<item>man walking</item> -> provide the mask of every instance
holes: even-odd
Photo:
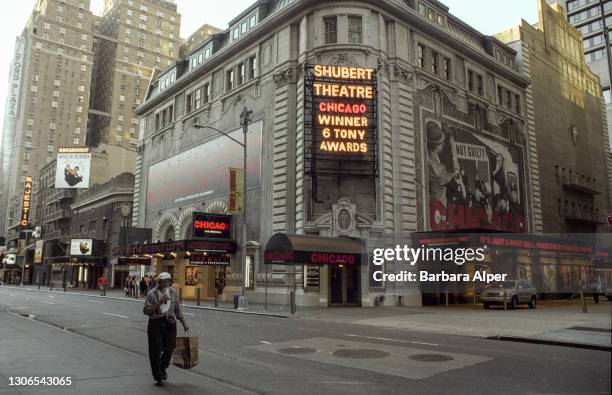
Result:
[[[106,294],[106,287],[108,282],[103,273],[100,278],[98,280],[98,286],[100,290],[101,294],[101,296],[105,296]]]
[[[145,315],[149,316],[149,320],[147,329],[148,339],[149,356],[152,372],[156,386],[164,386],[163,381],[168,379],[166,371],[170,363],[175,346],[177,333],[176,322],[178,319],[182,324],[186,333],[189,329],[189,327],[183,316],[180,305],[178,293],[175,289],[171,287],[171,275],[166,272],[159,274],[157,286],[149,291],[146,298],[143,311]]]

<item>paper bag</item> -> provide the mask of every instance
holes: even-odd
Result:
[[[199,363],[198,344],[198,338],[195,336],[191,337],[176,337],[176,346],[172,358],[172,364],[183,369],[190,369],[194,367]]]

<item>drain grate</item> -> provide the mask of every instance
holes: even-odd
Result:
[[[450,361],[454,360],[454,358],[448,355],[438,354],[414,354],[416,355],[409,356],[409,359],[422,362],[443,362]]]
[[[287,348],[279,349],[278,352],[283,354],[292,355],[296,355],[311,354],[316,352],[316,350],[312,348],[302,347],[294,347],[290,348]]]
[[[342,358],[359,359],[373,359],[389,357],[390,353],[384,351],[367,349],[351,349],[353,350],[341,349],[343,350],[338,350],[332,353],[336,357]]]

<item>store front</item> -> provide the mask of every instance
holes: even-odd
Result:
[[[97,279],[104,274],[107,261],[106,257],[98,256],[82,256],[78,257],[74,256],[61,256],[48,258],[47,257],[46,264],[51,270],[50,281],[53,287],[65,287],[70,288],[93,289],[97,289]]]
[[[200,294],[203,299],[214,298],[216,289],[222,292],[222,287],[216,287],[219,278],[224,276],[226,267],[231,264],[237,246],[233,240],[195,239],[114,247],[113,254],[119,256],[118,265],[125,261],[124,265],[133,265],[133,261],[146,266],[151,262],[149,275],[157,275],[162,272],[167,272],[171,274],[173,279],[173,287],[179,289],[184,299],[196,299],[196,289],[200,288]]]
[[[419,270],[424,270],[434,274],[444,273],[449,274],[468,274],[470,279],[474,279],[474,273],[506,274],[506,280],[524,280],[534,285],[541,299],[556,299],[565,298],[582,290],[588,290],[595,274],[596,249],[594,241],[589,239],[589,235],[570,235],[566,238],[559,235],[510,234],[504,233],[450,233],[427,232],[413,234],[413,240],[416,245],[429,250],[455,251],[469,249],[483,248],[484,260],[467,259],[460,266],[452,262],[437,260],[419,261]],[[464,282],[442,282],[421,283],[423,305],[445,304],[447,296],[450,303],[474,303],[487,285],[486,281],[478,281]]]
[[[269,239],[264,254],[264,261],[266,265],[302,266],[306,277],[319,276],[318,282],[322,279],[320,268],[324,267],[327,269],[328,279],[327,284],[322,284],[326,289],[328,297],[328,306],[361,306],[361,278],[360,274],[363,261],[363,248],[360,240],[352,238],[334,237],[336,238],[307,235],[293,235],[281,233],[276,233]],[[295,275],[298,270],[291,271]],[[293,282],[297,288],[295,278]]]

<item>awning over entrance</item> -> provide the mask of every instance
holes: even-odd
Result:
[[[51,265],[106,265],[107,261],[106,257],[100,256],[58,256],[56,257],[52,257],[46,258],[46,264]]]
[[[270,238],[266,246],[264,254],[264,260],[265,264],[272,264],[289,265],[293,264],[312,265],[340,265],[344,264],[351,265],[360,265],[363,249],[360,241],[351,238],[333,237],[325,237],[309,235],[300,235],[277,233]]]
[[[143,256],[153,254],[166,254],[182,252],[187,252],[194,253],[198,252],[217,253],[234,253],[236,250],[236,243],[232,240],[198,239],[200,240],[185,240],[165,242],[122,246],[117,246],[113,247],[112,252],[114,256]]]

